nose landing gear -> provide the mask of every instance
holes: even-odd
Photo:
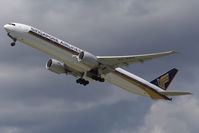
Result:
[[[17,39],[13,37],[8,33],[7,35],[14,41],[11,43],[11,46],[15,46]]]
[[[11,46],[15,46],[15,42],[13,42],[12,41]]]

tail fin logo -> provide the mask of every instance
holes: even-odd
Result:
[[[152,81],[150,82],[153,84],[163,89],[163,90],[167,90],[170,84],[174,78],[178,71],[176,68],[174,68],[172,69],[166,73],[160,76]]]
[[[170,82],[169,81],[169,74],[168,73],[166,74],[158,79],[157,78],[158,86],[160,86],[162,89],[166,90],[166,85],[165,87],[166,83]]]

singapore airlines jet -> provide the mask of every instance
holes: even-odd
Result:
[[[137,55],[123,56],[96,56],[86,51],[76,47],[55,37],[44,32],[31,26],[23,24],[17,23],[11,23],[4,25],[5,30],[6,30],[8,35],[13,41],[10,46],[14,46],[16,41],[19,41],[43,52],[57,59],[49,59],[46,64],[46,68],[51,71],[58,74],[68,74],[72,75],[77,78],[76,82],[83,85],[87,85],[92,81],[97,81],[102,82],[106,81],[130,92],[136,94],[149,97],[155,100],[163,99],[164,100],[173,100],[167,96],[172,96],[187,95],[192,93],[187,92],[167,91],[167,89],[170,84],[178,71],[178,70],[174,68],[169,71],[156,79],[150,82],[147,81],[139,77],[120,68],[128,65],[142,62],[156,58],[173,54],[177,53],[174,51],[150,54]]]

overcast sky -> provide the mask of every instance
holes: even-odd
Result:
[[[12,1],[4,0],[0,0],[1,5],[0,12],[0,22],[1,26],[0,35],[0,62],[0,132],[3,133],[75,133],[130,133],[172,133],[176,132],[185,133],[198,133],[199,113],[199,69],[199,53],[199,1],[197,0],[56,0],[16,0]],[[17,22],[31,25],[83,49],[91,52],[96,55],[126,55],[152,53],[173,50],[179,51],[180,54],[170,56],[150,61],[143,64],[138,64],[125,68],[127,70],[150,81],[174,67],[178,68],[179,72],[168,90],[182,90],[191,92],[195,95],[190,96],[176,97],[172,102],[164,101],[154,101],[149,98],[132,94],[107,83],[92,83],[85,87],[77,84],[74,77],[54,74],[45,69],[45,63],[51,57],[21,43],[17,42],[15,48],[10,46],[11,39],[7,37],[3,25],[9,22]]]

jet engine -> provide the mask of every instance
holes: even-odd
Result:
[[[77,58],[78,62],[80,62],[90,67],[90,68],[94,68],[99,65],[98,60],[97,62],[97,57],[90,53],[85,51],[81,51],[83,52],[80,52]]]
[[[49,59],[46,64],[46,69],[50,70],[50,71],[55,73],[58,74],[66,73],[65,66],[64,68],[64,63],[61,62],[57,60],[53,59]]]

